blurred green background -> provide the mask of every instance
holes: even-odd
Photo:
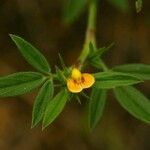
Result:
[[[31,117],[33,102],[37,92],[37,89],[33,92],[25,95],[12,98],[1,98],[0,105],[0,150],[60,150],[118,150],[150,150],[150,126],[135,119],[131,116],[116,102],[111,93],[109,95],[105,111],[101,121],[96,128],[91,134],[87,133],[86,126],[86,101],[82,98],[82,105],[79,105],[76,101],[69,103],[63,112],[52,125],[42,132],[40,126],[30,130],[31,121]],[[81,51],[84,40],[86,27],[87,15],[86,6],[83,8],[82,13],[77,20],[69,25],[62,20],[64,4],[68,1],[66,0],[2,0],[0,2],[0,76],[5,75],[19,71],[24,71],[33,70],[33,68],[28,64],[17,50],[14,44],[9,37],[9,33],[18,35],[24,38],[35,46],[40,49],[42,53],[46,56],[51,65],[53,71],[56,64],[59,65],[58,53],[61,53],[67,65],[73,64]],[[106,1],[100,0],[98,8],[97,29],[96,34],[99,47],[100,46],[106,46],[115,41],[115,46],[105,55],[104,59],[109,66],[126,63],[143,63],[150,64],[150,0],[144,0],[142,11],[138,15],[135,9],[134,0],[129,1],[129,4],[121,5],[116,5],[115,0],[110,0]],[[150,97],[150,82],[146,82],[138,87],[148,97]]]

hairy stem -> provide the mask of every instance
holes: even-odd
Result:
[[[85,40],[82,51],[80,55],[78,60],[79,64],[80,69],[81,68],[89,53],[89,45],[90,41],[94,46],[96,44],[95,35],[95,27],[96,23],[97,7],[97,0],[91,0],[89,4],[88,21],[87,27]]]
[[[89,43],[91,42],[96,49],[96,40],[95,36],[96,26],[97,10],[97,4],[98,0],[90,0],[89,5],[88,16],[88,20],[86,33],[85,40],[83,47],[83,48],[79,57],[78,62],[79,69],[81,69],[85,61],[88,56],[89,52]],[[109,70],[108,69],[105,63],[100,59],[99,61],[102,69],[105,71]]]

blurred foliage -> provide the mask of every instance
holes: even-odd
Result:
[[[135,4],[137,13],[139,13],[141,11],[142,7],[143,4],[141,3],[143,3],[142,0],[136,0]]]
[[[64,11],[63,18],[66,23],[71,23],[78,18],[83,11],[84,9],[85,11],[85,7],[88,0],[66,0],[64,4]]]
[[[128,0],[109,0],[107,1],[111,3],[109,4],[111,4],[115,7],[117,7],[115,8],[123,12],[128,12],[129,8],[130,8],[129,5]]]

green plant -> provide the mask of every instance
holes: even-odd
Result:
[[[65,22],[72,23],[80,14],[83,7],[88,4],[89,15],[86,34],[85,41],[83,48],[79,57],[76,64],[69,67],[66,66],[61,56],[59,54],[61,65],[61,69],[56,66],[56,72],[52,74],[50,66],[45,57],[34,47],[29,43],[20,37],[15,35],[10,35],[10,36],[17,46],[19,50],[28,63],[34,67],[38,72],[21,72],[6,76],[0,78],[0,97],[9,97],[24,94],[38,87],[41,87],[37,96],[34,103],[32,117],[32,127],[34,127],[42,121],[43,129],[55,120],[55,119],[61,112],[65,106],[68,100],[75,98],[80,102],[78,95],[79,92],[86,97],[89,101],[89,128],[92,129],[94,128],[100,119],[103,113],[105,106],[108,91],[112,88],[116,98],[123,108],[127,110],[131,114],[135,117],[147,123],[150,123],[150,101],[139,91],[131,85],[142,83],[146,80],[150,80],[150,65],[140,64],[127,64],[114,67],[110,69],[103,61],[102,58],[103,54],[109,50],[113,45],[113,44],[107,47],[97,48],[96,43],[95,32],[96,16],[97,12],[98,0],[90,0],[87,4],[87,0],[69,0],[69,4],[65,8],[64,18]],[[91,66],[97,69],[97,73],[92,74],[79,72],[86,69],[86,66]],[[116,6],[120,6],[123,10],[125,8],[126,2],[125,0],[119,1],[115,0],[111,0]],[[92,91],[90,96],[84,93],[82,89],[92,87]],[[142,1],[138,0],[136,2],[136,6],[138,13],[141,9],[142,5]],[[54,96],[54,89],[58,87],[60,91]]]

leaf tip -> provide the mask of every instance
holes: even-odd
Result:
[[[20,37],[14,34],[9,34],[10,37],[15,43],[15,39],[20,38]]]
[[[42,131],[43,131],[49,126],[47,124],[43,124],[42,127]]]
[[[12,39],[17,36],[13,34],[9,34],[9,35],[11,38]]]
[[[33,118],[31,125],[31,129],[34,129],[32,128],[36,127],[37,124]]]
[[[43,125],[42,127],[42,131],[44,131],[45,127]]]
[[[31,124],[31,128],[32,130],[35,126],[36,125]]]

